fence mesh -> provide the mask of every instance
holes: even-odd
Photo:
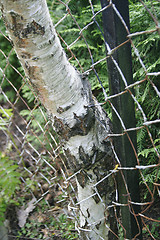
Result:
[[[138,215],[142,221],[144,239],[158,239],[160,232],[160,210],[159,205],[160,189],[160,175],[159,171],[160,161],[160,134],[159,130],[160,122],[160,103],[159,99],[160,73],[158,69],[160,62],[158,51],[160,44],[159,36],[160,32],[159,25],[159,1],[139,1],[130,4],[131,31],[127,26],[114,4],[110,1],[109,7],[113,9],[129,34],[127,40],[113,49],[104,44],[102,20],[102,13],[106,8],[102,10],[99,2],[91,1],[66,1],[47,1],[56,30],[70,62],[79,70],[81,74],[87,76],[91,83],[93,93],[106,110],[110,118],[112,109],[119,117],[123,131],[119,134],[114,133],[109,135],[115,159],[115,168],[110,169],[110,175],[115,176],[119,171],[124,178],[124,185],[128,185],[123,174],[124,170],[131,171],[139,171],[140,177],[141,203],[134,203],[131,198],[128,202],[128,207],[136,204],[141,206],[141,211]],[[0,23],[0,89],[1,93],[0,100],[0,139],[1,161],[8,159],[18,166],[17,172],[19,172],[21,181],[13,196],[14,200],[19,202],[19,206],[8,204],[5,217],[10,221],[9,236],[13,239],[50,239],[77,238],[80,230],[79,221],[79,206],[75,178],[81,171],[73,174],[66,164],[65,155],[59,142],[58,137],[52,128],[52,124],[31,85],[24,75],[4,26],[1,18]],[[109,94],[108,79],[106,60],[112,57],[113,52],[129,42],[131,43],[132,51],[134,83],[129,86],[115,59],[115,66],[120,73],[125,85],[125,90],[115,95]],[[121,166],[121,162],[112,143],[113,139],[125,134],[134,130],[137,134],[137,151],[133,145],[137,161],[137,165],[126,168]],[[110,100],[126,93],[128,91],[135,104],[136,118],[136,127],[126,129],[122,119]],[[111,207],[115,208],[115,216],[119,230],[118,234],[114,233],[117,239],[125,239],[125,230],[117,210],[124,205],[116,198]],[[105,46],[108,51],[105,56]],[[117,190],[115,183],[115,195]],[[106,180],[107,176],[100,181]],[[100,235],[98,239],[103,239]],[[14,218],[16,213],[18,217]]]

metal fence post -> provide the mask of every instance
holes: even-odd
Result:
[[[120,19],[115,12],[112,5],[107,8],[102,13],[104,33],[105,40],[110,47],[112,49],[116,47],[127,40],[127,33]],[[118,112],[125,125],[126,128],[134,127],[136,126],[135,115],[135,108],[133,100],[130,95],[127,91],[126,93],[118,97],[112,99],[112,103]],[[121,162],[121,166],[126,167],[134,167],[137,163],[134,151],[128,138],[126,135],[114,138],[114,144],[116,151]],[[128,42],[116,50],[112,55],[114,59],[115,59],[124,75],[128,85],[133,83],[132,70],[131,54],[131,50],[130,43]],[[121,209],[122,223],[126,231],[126,238],[131,239],[137,235],[136,239],[142,239],[141,228],[141,224],[140,217],[136,218],[134,214],[132,214],[128,206],[124,207],[124,205]],[[112,95],[124,91],[125,87],[120,74],[116,67],[111,58],[108,58],[107,62],[109,79],[110,93]],[[128,187],[130,197],[132,201],[136,202],[140,202],[138,172],[129,170],[130,171],[123,171],[124,176]],[[114,3],[119,12],[123,18],[129,28],[129,15],[128,0],[115,0]],[[120,172],[117,176],[118,187],[119,197],[119,202],[124,204],[128,203],[129,196],[127,194],[126,188]],[[122,133],[123,129],[121,123],[116,115],[113,110],[112,114],[113,126],[113,133]],[[132,142],[136,150],[136,131],[131,131],[128,135],[132,141]],[[101,0],[102,9],[109,4],[107,0]],[[136,213],[140,212],[140,207],[135,205],[134,209],[131,209]]]

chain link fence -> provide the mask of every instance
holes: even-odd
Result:
[[[115,160],[113,169],[100,182],[112,175],[115,181],[115,201],[109,206],[105,204],[106,212],[108,208],[113,208],[117,224],[118,232],[113,233],[116,239],[126,239],[126,230],[121,219],[120,208],[127,205],[136,220],[139,216],[142,222],[143,239],[159,239],[160,230],[160,200],[160,174],[159,170],[160,162],[160,134],[159,130],[160,122],[160,74],[159,70],[160,62],[158,51],[160,50],[159,30],[159,1],[135,1],[129,5],[130,13],[130,30],[114,4],[110,0],[108,6],[101,8],[100,1],[66,1],[47,1],[56,30],[70,62],[74,65],[83,76],[88,76],[92,87],[92,91],[106,111],[112,120],[112,111],[118,116],[122,131],[118,133],[114,132],[108,136],[113,150]],[[2,168],[7,171],[9,184],[9,174],[12,173],[11,180],[15,189],[11,196],[7,183],[0,181],[1,197],[6,204],[4,208],[8,235],[8,239],[78,239],[79,231],[88,231],[79,227],[79,201],[77,196],[76,177],[83,169],[73,174],[66,162],[66,157],[59,142],[58,137],[52,128],[52,124],[31,85],[24,75],[22,68],[19,63],[10,40],[7,35],[2,19],[0,19],[0,89],[1,93],[0,100],[0,140],[0,151],[1,157],[0,170],[3,177]],[[102,14],[108,8],[112,8],[126,30],[128,35],[125,41],[112,49],[106,41],[104,45]],[[138,171],[140,176],[140,202],[134,202],[129,196],[126,204],[119,202],[116,176],[119,172],[122,177],[128,196],[130,195],[128,189],[125,171],[131,172]],[[137,136],[137,148],[130,140],[136,159],[136,165],[125,167],[121,165],[121,161],[114,145],[114,140],[134,131]],[[112,54],[129,42],[131,43],[134,83],[128,84],[118,64]],[[135,105],[136,126],[126,128],[122,118],[112,100],[129,93]],[[116,94],[111,94],[109,90],[108,72],[106,62],[111,57],[125,85],[124,90]],[[136,213],[132,212],[132,206],[139,205],[142,211]],[[16,177],[16,171],[20,176],[20,182],[13,181]],[[95,194],[101,201],[101,196],[96,188]],[[10,169],[10,165],[15,166],[15,169]],[[4,196],[3,192],[8,193],[8,197]],[[88,196],[84,201],[94,196]],[[100,235],[96,239],[103,239]],[[7,191],[3,191],[7,185]],[[18,207],[15,202],[19,203]]]

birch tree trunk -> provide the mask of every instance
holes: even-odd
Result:
[[[70,166],[73,172],[81,170],[77,177],[78,193],[80,209],[80,228],[85,229],[81,235],[81,239],[90,239],[94,240],[101,239],[114,239],[114,236],[109,229],[115,231],[116,225],[113,216],[113,210],[105,207],[111,203],[114,189],[112,177],[105,180],[96,186],[94,185],[108,174],[109,170],[113,169],[113,154],[108,140],[104,140],[110,132],[110,123],[106,114],[98,104],[96,100],[92,95],[88,80],[80,77],[80,75],[68,61],[64,51],[62,48],[51,20],[45,0],[0,0],[2,14],[9,36],[13,43],[14,48],[26,74],[38,94],[41,101],[50,115],[55,129],[59,136]]]

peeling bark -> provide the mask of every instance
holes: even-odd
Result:
[[[64,150],[68,159],[70,168],[75,172],[81,169],[80,173],[77,177],[78,193],[80,205],[80,218],[81,228],[92,229],[94,231],[82,231],[82,239],[115,239],[108,229],[109,226],[115,229],[114,220],[110,221],[113,212],[109,210],[106,216],[106,206],[112,202],[114,188],[112,178],[104,181],[95,188],[94,185],[108,173],[113,167],[113,154],[108,140],[105,140],[111,128],[109,119],[103,109],[97,104],[97,100],[92,95],[90,86],[86,78],[82,78],[78,72],[68,61],[65,53],[62,48],[51,20],[45,0],[0,0],[2,14],[7,29],[15,50],[24,70],[26,75],[30,80],[42,103],[50,114],[53,125],[60,138]],[[91,195],[95,195],[85,201],[81,201]],[[99,197],[95,192],[98,191]]]

